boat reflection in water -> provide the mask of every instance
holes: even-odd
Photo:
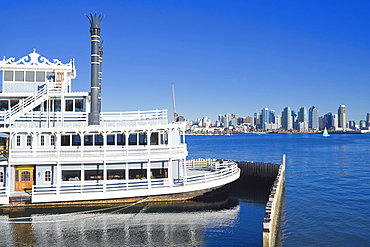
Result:
[[[106,210],[108,208],[65,208],[43,209],[28,209],[23,212],[13,212],[0,216],[2,235],[0,246],[22,245],[27,246],[48,246],[52,245],[65,246],[200,246],[205,245],[205,231],[210,228],[223,228],[234,225],[239,215],[239,206],[237,200],[228,199],[221,202],[197,202],[165,203],[140,203],[128,208],[115,205]],[[80,213],[83,211],[88,213]]]

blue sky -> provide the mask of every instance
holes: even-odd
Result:
[[[0,9],[2,24],[0,43],[1,56],[20,58],[35,49],[42,55],[50,59],[57,58],[67,63],[71,57],[76,59],[77,77],[74,81],[73,91],[88,91],[90,84],[90,50],[89,23],[85,15],[91,13],[104,13],[101,36],[104,41],[103,76],[103,111],[119,111],[161,109],[168,108],[172,114],[171,83],[175,84],[177,112],[191,120],[206,116],[215,121],[218,114],[230,113],[249,116],[265,107],[275,110],[279,115],[284,107],[289,106],[297,112],[300,107],[316,105],[320,115],[330,112],[336,113],[339,105],[346,104],[348,120],[362,120],[370,109],[370,1],[364,1],[207,1],[193,0],[183,1],[132,1],[52,1],[40,0],[16,1],[2,0]]]

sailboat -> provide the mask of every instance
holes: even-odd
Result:
[[[326,126],[323,133],[324,138],[325,137],[329,137],[330,135],[328,132]]]

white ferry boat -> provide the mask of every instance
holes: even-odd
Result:
[[[0,205],[12,203],[12,198],[27,195],[30,203],[46,203],[121,199],[144,197],[168,199],[189,199],[223,186],[237,179],[240,175],[240,170],[236,163],[230,161],[202,160],[186,160],[187,148],[185,141],[185,122],[175,122],[169,124],[167,110],[138,111],[134,112],[100,112],[102,70],[101,66],[103,53],[100,41],[100,23],[103,16],[97,14],[88,16],[91,26],[91,92],[72,92],[71,88],[72,80],[77,76],[73,58],[67,64],[57,59],[50,60],[42,56],[35,51],[17,60],[13,57],[0,60],[0,66],[2,83],[0,97],[0,144],[2,151],[0,158]]]

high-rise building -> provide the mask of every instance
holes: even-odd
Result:
[[[256,129],[261,129],[261,114],[257,112],[254,114],[254,116]]]
[[[328,130],[330,129],[334,129],[334,117],[332,113],[330,112],[324,115],[324,128],[327,128]]]
[[[269,118],[270,110],[267,108],[263,108],[261,111],[261,124],[263,129],[265,129],[265,125],[269,123]]]
[[[305,107],[301,107],[298,113],[298,117],[297,121],[300,122],[304,122],[308,123],[308,119],[307,108]]]
[[[369,127],[370,127],[370,113],[367,113],[366,118],[366,126]]]
[[[338,128],[341,129],[346,129],[347,120],[346,113],[346,106],[344,105],[340,105],[338,109]]]
[[[314,106],[313,106],[309,108],[309,129],[319,130],[317,129],[319,129],[319,123],[318,108],[317,108]]]
[[[286,107],[283,109],[282,116],[282,128],[286,130],[288,130],[292,129],[292,117],[291,112],[292,112],[290,108],[291,107]]]

